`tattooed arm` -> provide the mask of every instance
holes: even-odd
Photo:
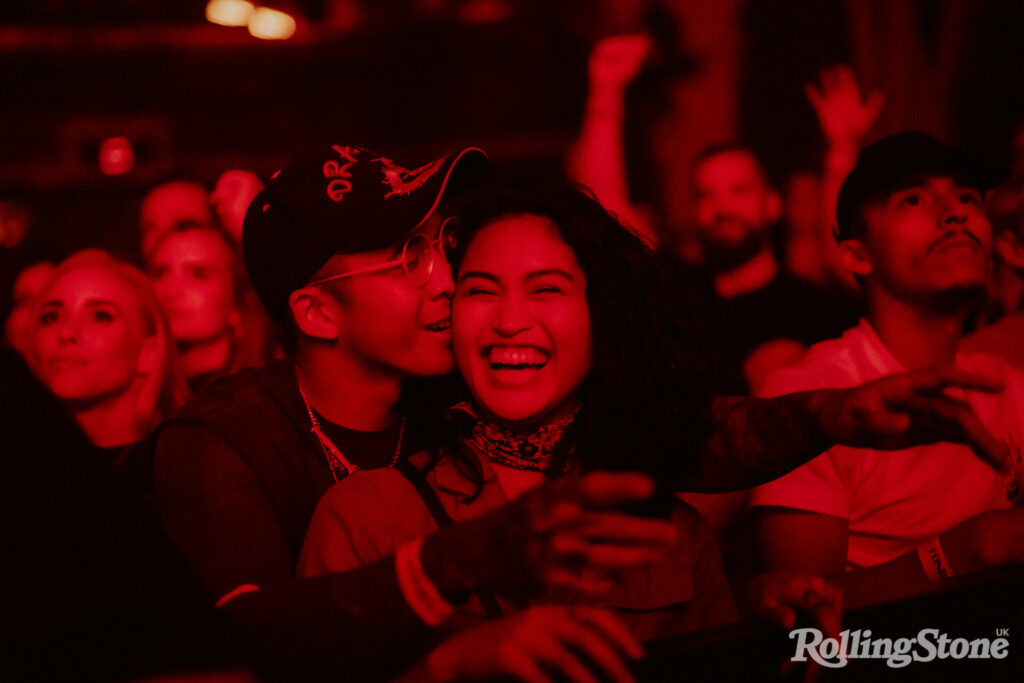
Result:
[[[679,489],[694,492],[711,493],[750,488],[781,476],[830,447],[814,416],[815,407],[824,392],[803,392],[770,399],[735,397],[718,397],[712,404],[712,429],[702,446],[695,468],[682,483]]]
[[[994,393],[1002,388],[999,382],[952,368],[934,368],[892,375],[849,389],[831,389],[796,393],[768,399],[726,397],[716,399],[712,406],[711,433],[703,442],[695,469],[678,484],[678,490],[697,492],[721,492],[752,487],[782,476],[834,445],[892,450],[941,441],[964,443],[972,447],[978,456],[1002,470],[1009,460],[1007,449],[984,427],[967,404],[944,393],[953,387]]]

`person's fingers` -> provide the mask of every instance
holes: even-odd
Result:
[[[585,514],[580,504],[574,500],[559,500],[550,505],[544,504],[539,505],[529,517],[529,529],[536,534],[542,534],[556,528],[570,528],[578,526],[583,523]]]
[[[756,611],[761,618],[785,630],[793,628],[796,622],[796,613],[792,608],[782,603],[773,595],[768,594],[761,597],[761,601],[756,607]]]
[[[953,367],[942,367],[938,368],[930,368],[894,376],[898,381],[895,385],[898,393],[908,396],[912,393],[938,393],[948,388],[957,387],[968,390],[990,393],[1001,391],[1004,385],[1000,379],[966,371]]]
[[[814,623],[820,627],[826,637],[838,637],[838,632],[833,628],[837,624],[832,613],[831,604],[824,595],[812,589],[808,589],[793,606],[809,615]]]
[[[650,37],[644,34],[629,34],[605,38],[597,43],[591,53],[591,75],[603,82],[607,79],[613,79],[616,83],[621,79],[631,78],[640,68],[652,48],[652,41]]]
[[[553,626],[557,634],[570,649],[581,654],[602,672],[612,679],[624,683],[634,680],[622,658],[623,652],[601,624],[588,617],[584,617],[574,609],[570,607],[570,617],[553,621]]]
[[[967,390],[979,391],[989,393],[1001,392],[1004,387],[1003,381],[999,378],[966,371],[953,367],[948,367],[940,370],[938,374],[944,383],[944,388],[957,387]]]
[[[909,415],[903,412],[886,411],[874,413],[867,418],[873,431],[879,434],[884,435],[896,436],[904,433],[911,426],[911,419]]]
[[[672,545],[678,540],[679,533],[675,525],[663,519],[655,519],[614,512],[589,512],[581,517],[581,521],[575,531],[582,537],[593,542],[607,541],[661,547]]]
[[[848,101],[855,99],[860,95],[856,78],[852,69],[847,66],[840,65],[833,68],[831,74],[832,80],[831,84],[836,97]]]
[[[592,567],[608,571],[624,571],[638,568],[653,564],[664,557],[664,549],[640,546],[632,547],[617,545],[595,544],[589,544],[582,556],[585,566]]]
[[[828,94],[834,91],[836,80],[835,66],[822,69],[819,73],[819,79],[821,83],[821,88],[824,93]]]
[[[594,570],[590,568],[582,571],[564,568],[555,567],[547,570],[544,576],[545,597],[557,601],[572,601],[582,599],[593,599],[607,595],[616,585],[615,578],[607,573]]]
[[[630,63],[636,63],[643,59],[651,48],[652,40],[645,34],[632,34],[628,35],[620,36],[615,45],[616,49],[620,56],[629,58]]]
[[[544,668],[557,673],[560,680],[567,680],[576,683],[598,683],[597,677],[580,658],[580,653],[589,653],[591,649],[600,648],[599,638],[558,611],[548,610],[545,614],[544,622],[525,636],[522,653]]]
[[[560,566],[572,569],[589,569],[606,572],[615,572],[644,566],[655,562],[664,556],[665,546],[632,545],[624,545],[613,543],[594,543],[570,533],[554,535],[551,540],[551,549],[554,554],[554,561]]]
[[[579,480],[578,492],[582,503],[586,506],[599,507],[607,507],[622,503],[646,500],[654,493],[655,488],[654,481],[647,475],[635,472],[609,472],[599,471],[588,474]]]
[[[980,420],[968,403],[943,395],[930,400],[929,404],[933,413],[943,419],[954,437],[959,436],[959,440],[965,442],[980,458],[998,471],[1003,472],[1009,471],[1011,459],[1008,447],[998,440]]]
[[[833,586],[819,576],[802,574],[790,574],[786,572],[764,576],[763,583],[754,585],[759,589],[754,593],[754,607],[761,617],[785,629],[790,629],[795,625],[798,611],[809,614],[829,635],[838,634],[841,593]]]
[[[633,659],[639,659],[643,657],[643,648],[633,635],[615,615],[607,610],[598,607],[578,605],[573,608],[576,615],[580,618],[591,622],[600,629],[601,633],[607,638],[621,651]]]
[[[530,651],[524,647],[520,646],[506,645],[499,656],[499,666],[507,674],[525,683],[553,683],[552,679],[545,673]]]

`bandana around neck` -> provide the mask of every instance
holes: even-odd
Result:
[[[538,428],[529,433],[517,432],[479,416],[469,402],[461,402],[450,409],[449,414],[463,413],[473,419],[473,426],[469,433],[463,436],[465,445],[481,456],[493,463],[515,469],[537,471],[555,475],[567,473],[575,467],[575,459],[571,456],[556,460],[554,451],[564,432],[579,412],[578,408],[566,417]]]

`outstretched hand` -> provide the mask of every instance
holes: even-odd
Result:
[[[819,76],[820,86],[813,83],[805,83],[805,94],[815,110],[826,141],[833,147],[848,146],[859,147],[861,139],[877,118],[885,102],[885,96],[877,91],[870,94],[866,99],[862,97],[853,69],[846,65],[842,65],[821,70]]]
[[[962,443],[971,447],[979,457],[1000,471],[1006,471],[1010,463],[1010,454],[1007,446],[994,437],[981,422],[968,403],[947,393],[950,388],[995,393],[1003,388],[1000,381],[949,367],[942,367],[895,374],[853,388],[826,392],[817,409],[819,425],[824,435],[831,443],[856,447],[895,450],[943,441]]]
[[[633,80],[640,71],[651,49],[652,43],[650,36],[642,34],[629,34],[608,37],[598,42],[592,50],[589,61],[589,76],[592,89],[605,89],[621,91]]]
[[[642,649],[625,627],[609,611],[589,606],[536,606],[460,633],[442,644],[428,656],[422,668],[428,681],[439,683],[453,681],[505,680],[509,679],[531,683],[546,683],[555,680],[577,683],[596,683],[600,680],[628,683],[634,681],[624,661],[642,657]]]

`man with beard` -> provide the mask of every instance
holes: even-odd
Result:
[[[981,208],[983,192],[1007,179],[1003,171],[985,165],[925,134],[908,132],[886,138],[866,148],[841,188],[836,210],[844,262],[862,283],[867,302],[867,317],[840,338],[817,344],[795,365],[770,375],[762,392],[768,396],[803,390],[848,387],[894,373],[947,364],[1003,380],[1003,392],[985,395],[957,390],[939,395],[949,411],[969,406],[992,433],[1011,447],[1016,462],[1008,475],[974,457],[968,449],[945,441],[890,453],[837,446],[786,476],[754,490],[757,533],[768,568],[807,571],[837,578],[850,603],[877,600],[884,589],[1024,560],[1024,507],[1007,508],[1020,499],[1020,444],[1024,442],[1024,375],[992,356],[968,353],[961,348],[961,332],[967,311],[983,296],[988,273],[992,230]]]
[[[728,143],[706,148],[696,159],[694,171],[694,218],[710,282],[710,295],[703,304],[704,332],[720,391],[743,394],[755,387],[770,370],[796,360],[808,345],[839,333],[855,319],[846,309],[809,283],[796,279],[782,270],[773,249],[774,234],[782,213],[782,198],[772,186],[756,156],[744,146]]]

